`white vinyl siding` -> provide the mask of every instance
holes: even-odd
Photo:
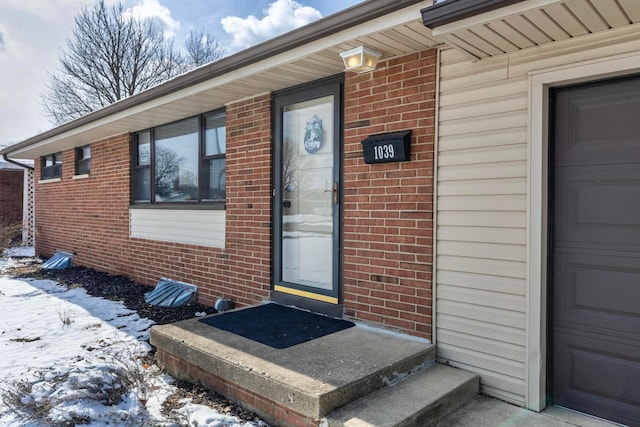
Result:
[[[529,266],[527,261],[528,175],[529,95],[530,75],[538,70],[570,66],[574,63],[600,59],[606,56],[628,54],[639,48],[636,27],[595,34],[588,37],[548,44],[544,46],[473,62],[465,54],[450,49],[441,51],[440,72],[437,207],[436,335],[439,360],[480,374],[484,392],[520,405],[527,405],[527,289]]]
[[[130,209],[130,237],[167,242],[188,244],[220,248],[224,248],[225,242],[225,222],[226,214],[224,210],[192,210],[170,209]]]
[[[485,391],[510,401],[523,403],[525,394],[526,304],[525,282],[526,278],[527,136],[527,76],[508,80],[508,61],[506,56],[473,64],[455,50],[442,51],[439,109],[437,247],[437,338],[439,358],[461,367],[480,373]]]

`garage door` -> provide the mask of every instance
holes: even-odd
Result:
[[[550,310],[551,368],[550,377],[553,403],[621,423],[640,426],[640,76],[555,89],[552,93],[550,168],[551,174],[550,220],[551,241]]]

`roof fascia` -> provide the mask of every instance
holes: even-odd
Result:
[[[0,150],[0,155],[7,155],[25,148],[42,142],[134,107],[141,105],[210,79],[236,71],[257,62],[291,50],[312,42],[418,3],[424,2],[424,0],[368,0],[342,11],[256,45],[176,77],[140,93],[116,102],[106,107]]]
[[[423,24],[428,28],[432,29],[454,22],[510,5],[521,2],[526,0],[447,0],[425,8],[421,10]]]

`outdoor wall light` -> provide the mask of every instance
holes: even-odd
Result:
[[[378,59],[382,54],[365,46],[360,46],[340,53],[344,63],[346,71],[352,71],[358,73],[373,71],[376,67]]]

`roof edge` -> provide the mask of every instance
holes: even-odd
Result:
[[[428,28],[432,29],[473,16],[524,1],[525,0],[446,0],[446,1],[434,4],[421,10],[423,24]]]
[[[200,67],[162,83],[145,91],[119,101],[74,120],[0,150],[0,155],[7,155],[30,146],[112,115],[143,104],[210,79],[235,71],[251,64],[277,55],[384,15],[424,1],[425,0],[368,0],[344,10],[311,23],[206,65]]]

